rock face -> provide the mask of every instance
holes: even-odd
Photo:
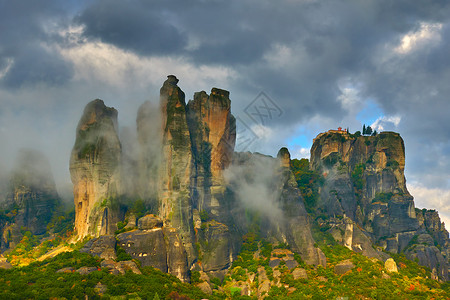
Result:
[[[416,215],[419,221],[420,227],[411,240],[404,251],[407,257],[412,260],[418,260],[420,264],[429,267],[434,275],[442,279],[449,280],[449,265],[448,261],[450,257],[450,241],[448,232],[440,219],[437,211],[424,209],[420,210],[416,209]]]
[[[319,248],[314,247],[315,243],[310,230],[310,224],[300,191],[288,163],[290,155],[287,149],[283,148],[276,159],[271,157],[258,154],[242,153],[235,153],[233,163],[226,173],[227,184],[232,193],[229,197],[233,198],[233,208],[229,209],[234,218],[234,226],[239,226],[243,232],[248,231],[248,226],[252,226],[247,217],[243,215],[246,210],[253,212],[261,216],[262,221],[259,225],[263,236],[275,243],[288,243],[292,250],[299,253],[304,261],[311,265],[326,264],[325,256]]]
[[[439,217],[431,212],[415,210],[413,198],[406,188],[404,172],[405,160],[405,150],[403,141],[399,134],[392,132],[382,132],[374,136],[355,136],[342,131],[330,131],[317,135],[311,149],[311,167],[322,174],[325,179],[317,205],[318,212],[329,216],[321,222],[331,227],[331,231],[335,239],[354,251],[358,251],[368,256],[385,259],[386,255],[380,251],[374,251],[373,244],[384,250],[395,253],[404,252],[411,258],[418,258],[420,264],[434,268],[442,279],[448,279],[448,234],[441,224]],[[434,242],[446,245],[442,251],[435,247]],[[338,229],[346,234],[337,234]],[[421,238],[420,246],[415,244]]]
[[[145,229],[122,233],[117,236],[119,245],[134,259],[138,259],[142,266],[152,266],[160,270],[171,274],[177,277],[181,280],[187,282],[189,281],[188,268],[188,262],[186,252],[181,239],[178,234],[178,229],[162,227],[162,220],[155,222],[156,217],[151,217],[153,226],[140,226]],[[149,215],[138,220],[138,224],[144,224],[149,225]]]
[[[13,248],[22,238],[21,228],[25,228],[35,235],[44,234],[56,208],[59,206],[61,201],[57,192],[53,176],[51,172],[50,165],[46,157],[41,153],[35,150],[24,149],[19,152],[15,166],[12,173],[5,202],[1,204],[4,209],[10,211],[8,221],[3,223],[2,237],[0,242],[1,250],[5,250],[9,248]]]
[[[192,176],[192,166],[193,162],[190,135],[186,118],[186,108],[184,92],[177,86],[178,80],[175,76],[170,74],[160,90],[160,104],[162,115],[162,128],[163,132],[162,147],[162,162],[160,170],[160,180],[158,193],[159,199],[159,216],[163,219],[165,226],[178,229],[191,263],[195,258],[195,253],[193,245],[194,241],[194,232],[192,224],[192,204],[190,194],[190,184]]]
[[[71,177],[74,187],[74,198],[76,215],[75,222],[75,229],[79,239],[89,235],[95,236],[111,234],[117,229],[116,224],[120,219],[120,212],[112,209],[112,205],[119,193],[118,173],[121,153],[121,146],[117,132],[117,111],[113,108],[107,107],[102,100],[96,99],[87,105],[77,127],[75,144],[72,151],[70,162]]]
[[[193,157],[194,158],[193,173],[192,191],[194,206],[198,211],[205,211],[218,218],[220,207],[220,202],[223,202],[223,195],[225,190],[222,173],[231,163],[234,150],[236,136],[235,119],[231,113],[231,102],[229,98],[229,92],[221,89],[213,88],[209,97],[204,91],[195,93],[193,100],[190,100],[187,106],[187,118],[191,137]]]

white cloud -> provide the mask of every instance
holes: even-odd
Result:
[[[386,130],[396,130],[401,121],[401,116],[397,115],[393,116],[383,116],[378,118],[374,123],[370,125],[373,129],[378,131],[379,132]]]
[[[166,75],[173,74],[183,81],[183,86],[188,86],[193,89],[197,89],[200,87],[211,88],[219,83],[226,88],[229,86],[229,81],[236,78],[237,74],[231,67],[202,65],[196,66],[187,59],[180,56],[168,56],[160,57],[156,56],[148,57],[142,57],[133,53],[102,42],[88,42],[84,41],[81,43],[73,43],[72,47],[65,48],[59,47],[59,51],[65,59],[73,63],[75,71],[74,81],[79,81],[96,82],[125,90],[131,87],[146,88],[150,86],[160,86]],[[61,33],[67,37],[71,41],[75,41],[79,38],[82,30],[75,28],[70,31]],[[193,96],[187,93],[187,97]]]
[[[441,40],[441,35],[440,33],[443,26],[441,23],[429,23],[421,22],[418,30],[412,31],[409,32],[402,37],[400,44],[393,50],[396,52],[402,54],[406,54],[418,48],[426,46],[427,47],[438,44]]]
[[[296,158],[300,159],[301,158],[305,158],[309,159],[310,157],[310,149],[301,147],[299,148],[293,149],[292,153],[291,154],[291,159]]]
[[[441,221],[445,222],[447,230],[450,229],[450,190],[443,189],[437,188],[429,188],[419,185],[411,184],[407,184],[408,189],[415,199],[415,203],[416,207],[421,208],[434,209],[438,211],[441,219]]]

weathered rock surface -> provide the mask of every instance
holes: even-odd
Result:
[[[80,268],[75,271],[76,272],[82,275],[87,275],[98,270],[97,267],[87,267],[85,266]]]
[[[317,206],[318,211],[330,217],[321,222],[331,227],[330,231],[335,238],[348,248],[370,257],[386,260],[386,254],[372,249],[374,244],[387,251],[395,253],[405,252],[410,259],[418,258],[420,264],[435,270],[443,280],[448,278],[448,258],[450,245],[448,235],[436,212],[415,209],[413,198],[408,192],[404,175],[405,159],[405,150],[403,141],[399,134],[392,132],[382,132],[375,136],[353,136],[345,132],[331,131],[317,135],[311,149],[311,167],[325,176],[325,182],[320,192],[320,196]],[[440,251],[435,245],[443,246]],[[341,235],[338,231],[346,233]]]
[[[210,286],[207,282],[200,282],[202,283],[198,283],[196,286],[202,290],[205,294],[209,294],[210,295],[212,294],[212,290]]]
[[[0,226],[1,233],[0,250],[4,250],[15,247],[22,238],[22,229],[24,228],[33,234],[38,235],[45,233],[47,229],[47,225],[50,221],[55,211],[60,204],[61,200],[57,192],[49,161],[43,154],[35,150],[27,149],[22,149],[19,153],[12,173],[5,202],[0,203],[3,209],[12,211],[9,215],[9,221],[2,220]]]
[[[297,268],[293,270],[292,273],[294,280],[301,279],[307,279],[308,277],[306,270],[302,268]]]
[[[188,272],[188,263],[186,253],[181,240],[175,228],[158,228],[127,232],[117,235],[119,246],[123,248],[132,258],[140,261],[142,266],[151,266],[157,268],[162,271],[173,275],[184,281],[189,281]]]
[[[395,262],[392,258],[390,258],[385,261],[385,267],[387,271],[387,272],[391,273],[395,273],[399,271],[398,270],[397,266]]]
[[[346,273],[354,268],[355,266],[351,260],[344,260],[346,261],[342,261],[335,265],[334,270],[335,273],[339,275],[345,274]]]
[[[311,150],[311,167],[324,175],[326,179],[320,197],[318,208],[330,215],[345,215],[355,221],[367,231],[373,234],[376,239],[389,237],[405,232],[417,230],[418,224],[415,213],[413,199],[406,188],[404,173],[404,166],[405,162],[403,141],[397,133],[389,132],[383,132],[375,136],[367,136],[355,137],[343,132],[330,132],[317,135]]]
[[[195,93],[193,100],[190,100],[187,106],[187,119],[191,138],[194,163],[193,167],[195,176],[193,178],[192,187],[193,203],[194,207],[200,211],[205,211],[215,217],[219,217],[220,206],[220,202],[223,202],[223,194],[225,190],[222,173],[224,169],[231,165],[234,149],[236,136],[235,119],[231,113],[231,102],[229,98],[229,92],[221,89],[213,88],[209,97],[204,91]]]
[[[57,273],[70,273],[75,272],[75,269],[72,267],[67,267],[60,269],[55,272]]]
[[[0,269],[11,269],[13,267],[7,260],[7,259],[2,256],[0,258]]]
[[[97,238],[94,238],[88,241],[80,251],[80,252],[87,253],[92,255],[97,256],[103,259],[109,259],[116,260],[116,240],[114,236],[109,235],[107,236],[101,236]]]
[[[120,212],[114,210],[111,206],[118,194],[119,185],[118,180],[119,176],[118,172],[121,153],[121,146],[117,132],[117,110],[107,107],[102,100],[97,99],[87,104],[76,131],[76,140],[71,154],[70,165],[71,178],[74,185],[74,198],[76,215],[75,222],[75,229],[80,239],[88,235],[95,236],[111,234],[117,229],[116,224],[120,219]]]
[[[152,214],[148,214],[148,215],[138,219],[138,228],[142,230],[146,230],[150,229],[159,228],[163,227],[163,221],[158,217]]]
[[[113,260],[109,259],[108,259],[101,261],[101,267],[106,269],[112,274],[117,275],[121,274],[121,275],[125,274],[127,270],[129,270],[136,274],[142,274],[141,272],[134,261],[121,261],[117,262]]]
[[[231,260],[233,253],[230,238],[230,234],[228,226],[213,220],[206,223],[198,232],[199,245],[203,254],[202,261],[202,270],[205,272],[210,273],[214,276],[222,279],[231,264]]]
[[[192,263],[196,257],[193,245],[194,241],[194,232],[192,224],[192,204],[190,194],[190,185],[192,174],[192,166],[193,162],[190,135],[186,119],[186,108],[184,92],[177,86],[178,80],[175,76],[170,74],[160,90],[160,104],[162,115],[162,128],[163,132],[162,147],[162,163],[160,169],[160,180],[158,193],[159,199],[159,215],[163,219],[166,226],[176,228],[179,232],[186,250],[188,254],[189,262]]]

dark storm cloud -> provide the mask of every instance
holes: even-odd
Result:
[[[144,1],[100,0],[85,9],[75,20],[79,23],[85,25],[84,36],[90,38],[98,39],[106,43],[112,44],[123,49],[130,50],[142,55],[148,55],[161,54],[166,55],[177,52],[186,45],[186,39],[172,23],[171,14],[163,9],[153,7],[153,3],[156,7],[158,1],[150,1],[151,5],[145,4]]]
[[[289,128],[294,124],[305,124],[314,117],[327,121],[318,125],[319,130],[327,130],[331,124],[349,126],[355,131],[359,127],[343,103],[338,100],[342,92],[340,84],[345,80],[359,89],[359,98],[375,101],[387,115],[401,115],[401,122],[395,130],[400,131],[407,145],[407,170],[410,181],[423,181],[431,186],[449,186],[450,176],[446,170],[450,169],[449,154],[450,132],[443,124],[448,123],[450,68],[448,51],[450,44],[449,25],[450,5],[448,1],[295,1],[276,2],[264,1],[193,1],[113,1],[96,1],[82,12],[77,20],[85,26],[84,36],[97,39],[145,56],[164,55],[169,54],[183,56],[198,65],[221,65],[234,68],[238,75],[231,83],[231,94],[234,114],[242,115],[245,108],[261,90],[266,92],[284,112],[282,118],[275,118],[270,125]],[[421,30],[422,23],[444,23],[440,42],[432,47],[423,47],[405,54],[394,54],[393,48],[399,45],[404,34]],[[426,158],[423,153],[432,153],[432,159]]]
[[[51,85],[64,83],[72,76],[72,68],[71,64],[67,62],[55,51],[50,48],[51,44],[54,39],[52,30],[64,21],[65,14],[59,1],[44,0],[40,1],[27,0],[9,1],[0,1],[0,74],[4,72],[4,76],[0,77],[0,84],[8,88],[16,88],[26,84],[41,83],[45,83]]]

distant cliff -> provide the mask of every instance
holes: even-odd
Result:
[[[381,251],[373,252],[372,243],[380,250],[396,253],[405,252],[411,259],[418,258],[420,263],[429,267],[441,278],[448,279],[448,234],[442,225],[437,213],[416,210],[413,199],[406,187],[404,172],[405,162],[405,149],[403,140],[397,132],[382,132],[374,136],[356,136],[343,132],[331,131],[317,135],[311,149],[311,169],[320,172],[325,179],[316,207],[318,214],[326,214],[330,219],[322,221],[332,226],[331,230],[336,238],[355,251],[362,251],[372,256],[379,257],[384,255]],[[333,227],[340,227],[344,232],[341,236]]]
[[[6,199],[1,203],[1,207],[6,214],[0,221],[0,231],[2,234],[0,242],[0,249],[3,251],[10,248],[14,248],[22,239],[24,231],[29,231],[35,235],[43,235],[47,230],[47,225],[50,221],[56,209],[62,203],[57,192],[49,161],[43,154],[35,150],[27,149],[20,150],[8,184],[6,184]]]

